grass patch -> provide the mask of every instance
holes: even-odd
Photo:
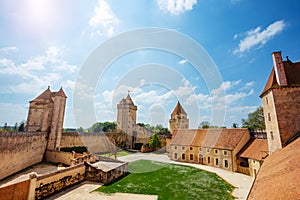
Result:
[[[147,194],[158,195],[159,200],[172,200],[176,199],[185,200],[192,199],[190,200],[201,199],[220,199],[225,200],[234,198],[231,194],[234,188],[234,187],[215,174],[188,166],[169,164],[146,160],[141,160],[129,163],[129,168],[130,174],[122,179],[110,185],[100,187],[95,191],[107,193],[114,193],[119,192],[124,193]]]

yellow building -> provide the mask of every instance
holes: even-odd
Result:
[[[265,158],[268,156],[268,143],[266,139],[256,138],[250,140],[241,151],[239,154],[238,159],[239,164],[238,169],[239,172],[242,173],[255,177],[257,176],[257,174],[261,167]]]
[[[274,152],[277,149],[281,149],[295,139],[300,133],[300,66],[300,62],[294,63],[287,58],[287,60],[283,62],[281,52],[273,52],[272,55],[274,66],[266,84],[261,95],[260,96],[262,100],[265,121],[268,141],[268,145],[270,153]]]
[[[220,168],[231,171],[237,171],[238,164],[236,159],[238,153],[248,141],[250,139],[250,135],[248,129],[190,129],[188,130],[174,130],[174,131],[170,145],[170,159],[177,161],[202,164]]]

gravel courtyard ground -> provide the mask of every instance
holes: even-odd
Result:
[[[233,191],[233,196],[237,199],[246,200],[254,180],[254,178],[252,177],[237,173],[235,173],[220,169],[203,165],[194,164],[186,163],[171,161],[166,154],[144,153],[135,153],[127,156],[119,157],[118,159],[123,161],[130,162],[142,159],[170,163],[192,166],[201,169],[218,174],[222,178],[237,188]],[[85,182],[81,184],[68,189],[56,195],[47,199],[55,200],[53,199],[65,200],[78,199],[96,199],[111,200],[120,199],[124,200],[133,199],[137,200],[142,199],[148,200],[157,199],[157,195],[140,195],[119,193],[112,195],[107,195],[96,192],[91,192],[102,185],[98,183]]]

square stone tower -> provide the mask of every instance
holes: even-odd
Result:
[[[137,135],[136,130],[136,115],[137,107],[133,102],[129,94],[128,94],[126,98],[121,100],[117,106],[117,130],[120,131],[120,130],[126,133],[126,148],[129,149],[133,148],[136,140]]]
[[[171,119],[169,121],[169,127],[172,135],[174,130],[183,129],[189,129],[189,119],[187,118],[187,114],[181,105],[179,101],[178,102],[171,115]]]
[[[269,152],[272,153],[278,148],[282,148],[299,136],[300,132],[300,62],[294,63],[287,58],[287,60],[283,62],[281,52],[273,52],[272,55],[274,66],[266,84],[261,95],[265,121],[267,134]]]
[[[57,151],[60,147],[60,142],[63,129],[64,114],[65,110],[66,100],[67,97],[64,92],[62,88],[57,92],[51,92],[50,87],[48,87],[45,91],[36,98],[30,102],[29,112],[28,113],[27,124],[26,128],[27,132],[48,132],[48,141],[47,150],[53,150]]]

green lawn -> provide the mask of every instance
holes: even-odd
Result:
[[[159,200],[185,200],[189,199],[193,200],[200,199],[215,199],[234,199],[231,193],[234,187],[213,173],[187,166],[162,163],[146,160],[141,160],[129,163],[129,168],[130,174],[122,179],[108,186],[103,186],[97,189],[97,191],[107,193],[114,193],[118,192],[125,193],[148,194],[158,195]]]

